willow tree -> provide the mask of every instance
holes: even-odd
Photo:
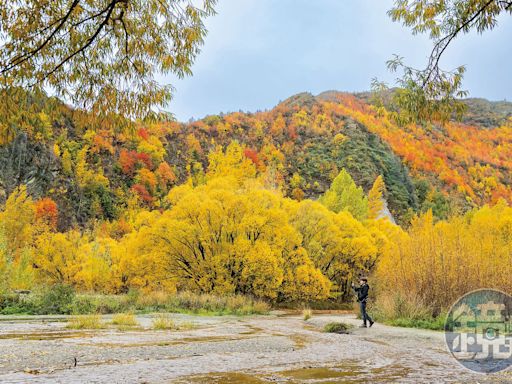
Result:
[[[214,13],[215,0],[204,0],[200,2],[184,0],[0,0],[0,88],[27,87],[44,87],[52,89],[57,95],[72,101],[77,105],[99,112],[113,112],[132,117],[146,116],[155,107],[167,105],[172,95],[171,84],[161,85],[155,80],[157,75],[175,74],[179,78],[191,73],[191,67],[205,36],[204,18]]]
[[[467,91],[462,89],[462,81],[466,66],[460,66],[451,70],[445,70],[440,67],[440,59],[449,48],[453,41],[462,35],[474,31],[481,33],[496,28],[499,15],[512,13],[512,1],[494,0],[395,0],[395,6],[387,12],[393,21],[401,22],[404,26],[412,28],[413,34],[427,33],[434,44],[425,68],[418,69],[406,65],[402,57],[396,56],[388,62],[388,68],[394,72],[401,71],[402,73],[398,80],[399,89],[394,93],[393,100],[395,109],[395,116],[400,123],[407,123],[419,121],[426,121],[445,122],[455,113],[460,114],[464,111],[464,106],[459,99],[467,95]],[[374,79],[372,87],[376,90],[382,90],[386,88],[385,84]]]

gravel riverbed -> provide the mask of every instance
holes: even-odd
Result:
[[[353,328],[349,334],[331,334],[322,332],[323,326],[332,321],[343,321],[357,326],[359,322],[352,314],[315,314],[307,321],[296,315],[275,314],[266,316],[234,317],[228,316],[212,317],[175,314],[170,315],[176,324],[183,325],[182,330],[170,331],[151,330],[153,315],[136,316],[140,327],[121,331],[113,327],[97,330],[71,330],[66,328],[66,318],[56,316],[0,316],[0,383],[228,383],[360,383],[375,382],[422,383],[512,383],[512,370],[490,375],[477,374],[462,367],[447,351],[442,332],[392,327],[379,324],[367,329]]]

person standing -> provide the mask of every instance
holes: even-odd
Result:
[[[354,283],[352,283],[352,287],[357,295],[357,301],[359,302],[360,308],[361,316],[363,320],[363,324],[361,327],[367,328],[367,321],[370,328],[375,323],[368,314],[366,310],[367,300],[368,300],[369,286],[367,282],[367,279],[363,277],[364,278],[360,278],[360,286],[356,287]]]

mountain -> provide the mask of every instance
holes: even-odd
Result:
[[[124,208],[137,204],[157,209],[168,206],[166,195],[172,187],[188,180],[199,184],[208,164],[208,155],[216,148],[237,141],[243,146],[245,156],[253,161],[259,171],[273,187],[281,188],[284,194],[296,199],[319,198],[342,168],[346,169],[358,185],[367,192],[378,175],[382,175],[386,185],[386,200],[391,214],[402,224],[406,224],[414,213],[431,209],[438,218],[487,203],[494,203],[501,198],[512,201],[511,179],[512,155],[512,103],[492,102],[481,99],[467,99],[468,111],[462,122],[450,122],[444,126],[397,126],[389,117],[386,111],[372,106],[368,94],[353,94],[331,91],[315,96],[305,92],[288,98],[269,111],[250,113],[239,112],[208,116],[200,120],[184,123],[171,121],[129,122],[117,116],[99,118],[77,110],[41,93],[35,94],[18,90],[4,97],[14,100],[0,108],[0,205],[17,186],[24,184],[35,199],[50,198],[56,202],[59,210],[59,228],[64,229],[73,226],[87,227],[92,221],[116,218]]]

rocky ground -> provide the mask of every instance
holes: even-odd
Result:
[[[69,330],[63,317],[0,317],[0,383],[9,383],[253,383],[342,383],[388,382],[411,383],[425,382],[484,383],[512,383],[512,371],[492,375],[476,374],[460,366],[446,350],[443,333],[431,331],[391,327],[378,324],[368,329],[355,328],[348,334],[332,334],[320,332],[324,325],[332,321],[341,321],[357,325],[359,321],[351,314],[330,314],[314,315],[307,322],[297,315],[275,314],[267,316],[239,317],[219,317],[170,315],[183,330],[171,331],[151,330],[152,315],[137,316],[140,327],[133,329]]]

